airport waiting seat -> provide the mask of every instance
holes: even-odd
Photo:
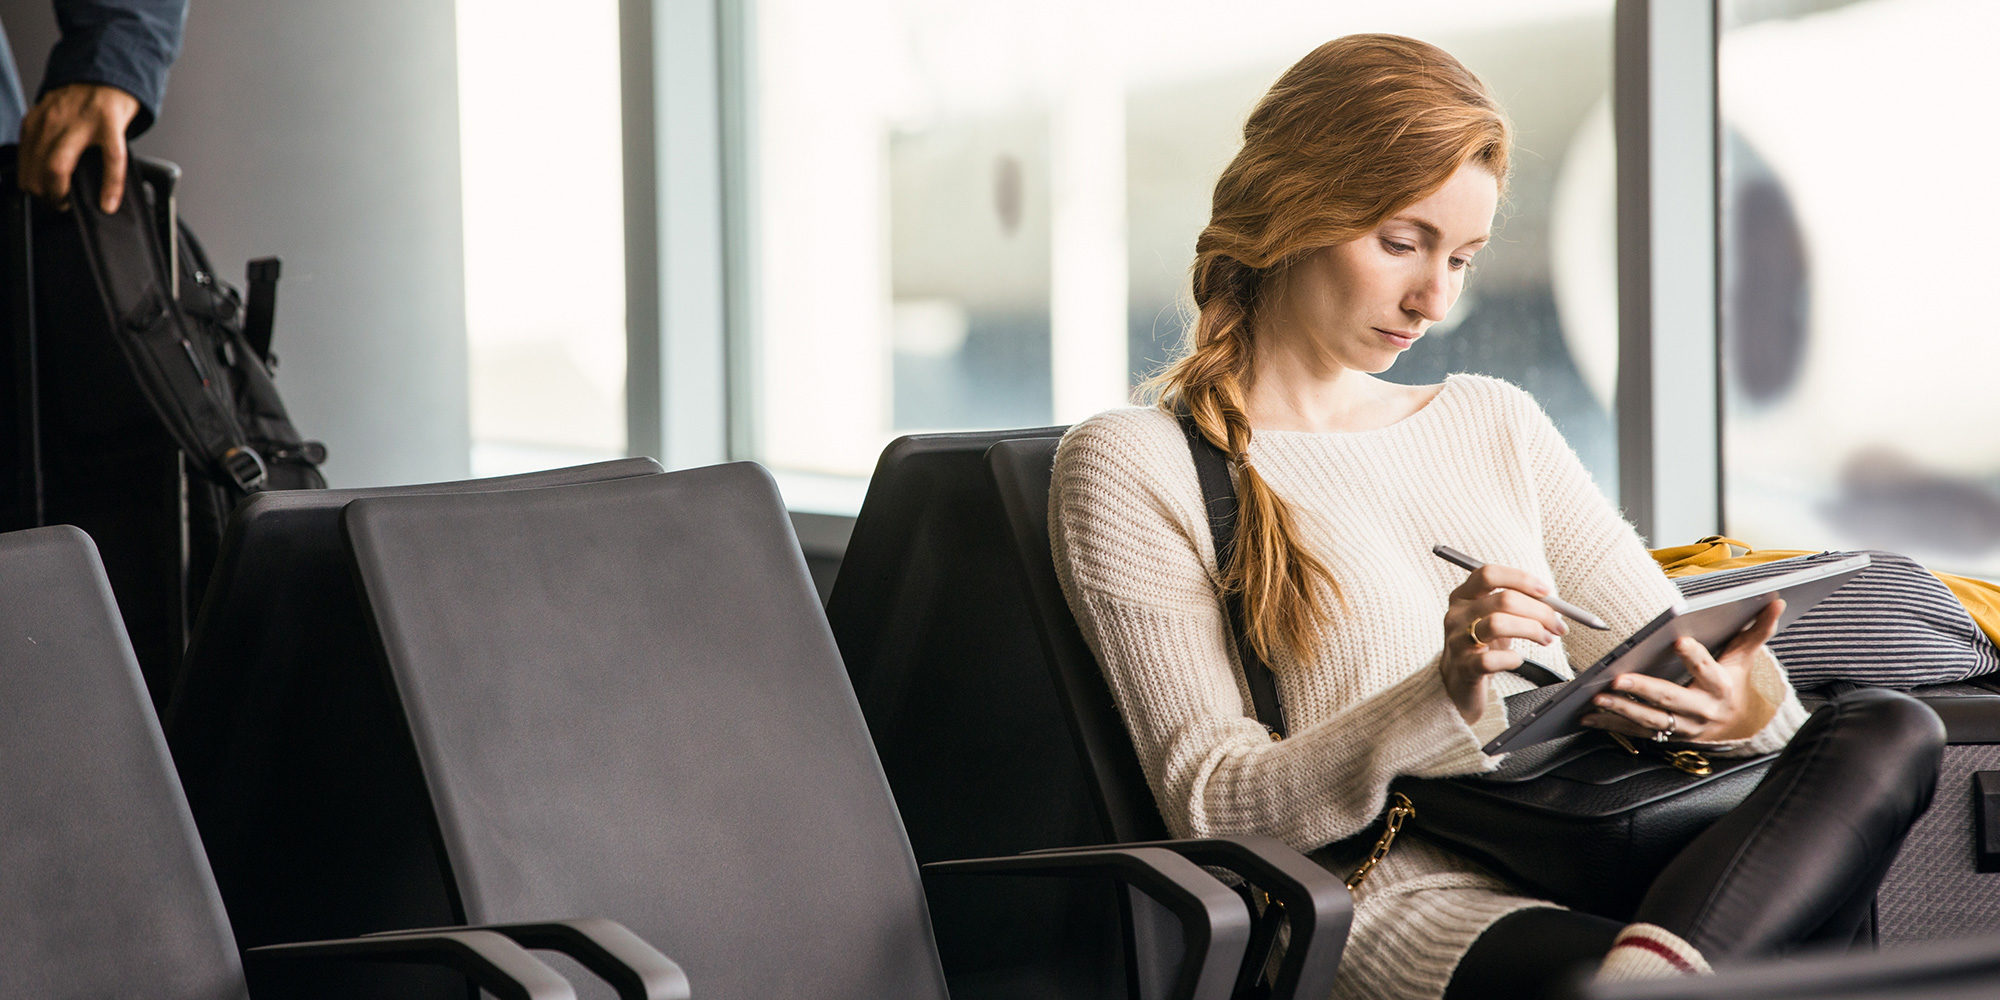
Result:
[[[1054,569],[1048,523],[1048,502],[1057,438],[1029,438],[998,441],[981,457],[1012,542],[1011,578],[1028,607],[1044,663],[1063,702],[1083,774],[1102,828],[1099,836],[1118,842],[1142,842],[1165,835],[1165,828],[1126,731],[1098,665],[1071,614]],[[1351,906],[1340,878],[1313,868],[1336,893],[1316,911],[1293,910],[1293,937],[1301,937],[1301,922],[1312,921],[1306,931],[1320,935],[1313,950],[1289,949],[1272,978],[1276,993],[1304,998],[1323,996],[1329,991],[1351,919]]]
[[[828,618],[918,862],[1013,853],[1040,848],[1115,841],[1102,836],[1068,742],[1059,702],[1033,647],[1031,624],[1011,582],[991,569],[1007,556],[1007,541],[979,460],[986,448],[1007,436],[1056,438],[1063,427],[1003,431],[912,435],[891,442],[878,460],[826,604]],[[1068,881],[1024,886],[952,882],[930,900],[932,918],[951,989],[959,1000],[1014,997],[1038,991],[1106,998],[1132,995],[1117,893],[1105,885]]]
[[[768,475],[754,465],[738,464],[611,482],[525,491],[355,500],[343,515],[355,565],[430,810],[428,835],[442,848],[437,872],[469,923],[490,923],[541,912],[595,912],[620,921],[676,959],[702,997],[945,998],[917,869],[785,510]],[[932,870],[950,879],[996,871],[1118,877],[1140,885],[1182,916],[1187,957],[1175,997],[1227,997],[1250,931],[1243,900],[1192,862],[1165,850],[1138,849],[966,861]],[[359,867],[340,874],[358,889],[404,874]]]
[[[498,478],[377,488],[263,492],[247,498],[231,516],[179,676],[161,718],[166,736],[242,947],[392,928],[462,923],[457,910],[438,888],[436,851],[409,832],[423,829],[428,809],[391,696],[383,683],[338,518],[345,505],[360,497],[522,489],[659,474],[662,467],[650,458],[633,458]],[[370,893],[355,893],[338,873],[362,865],[379,865],[413,874]],[[328,900],[326,906],[302,911],[290,902],[303,897]]]
[[[1136,841],[1159,842],[1167,835],[1093,660],[1083,651],[1084,690],[1047,660],[1001,499],[986,468],[986,452],[1006,441],[1052,453],[1063,427],[906,436],[890,444],[879,461],[828,602],[827,613],[918,858],[924,860]],[[1064,883],[1034,893],[933,891],[932,912],[954,997],[1008,997],[1058,986],[1072,996],[1158,997],[1176,957],[1172,924],[1145,901],[1100,886]],[[1236,838],[1226,842],[1182,842],[1172,848],[1271,888],[1269,877],[1287,879],[1295,942],[1275,995],[1322,996],[1338,959],[1350,903],[1341,881],[1269,838]],[[1249,994],[1266,948],[1253,942],[1239,992]],[[1126,767],[1120,774],[1095,773],[1108,762]],[[1276,919],[1259,929],[1275,933]]]
[[[997,443],[981,456],[989,490],[993,490],[1009,533],[1012,579],[1027,604],[1040,650],[1064,702],[1105,835],[1118,840],[1141,840],[1164,836],[1166,831],[1127,733],[1098,666],[1069,609],[1054,569],[1048,521],[1048,504],[1056,440],[1013,439]]]
[[[248,1000],[245,969],[296,965],[328,978],[329,960],[434,964],[454,970],[497,997],[574,1000],[571,984],[508,937],[564,948],[624,982],[649,975],[657,989],[620,996],[685,997],[684,981],[666,982],[679,972],[621,929],[600,921],[499,929],[451,929],[259,948],[240,957],[96,551],[88,537],[72,526],[54,526],[0,535],[0,629],[8,650],[0,659],[0,872],[0,997],[61,1000],[143,996],[165,1000]]]

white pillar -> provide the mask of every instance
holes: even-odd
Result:
[[[1052,116],[1051,170],[1052,186],[1050,312],[1054,420],[1066,424],[1125,401],[1128,394],[1127,319],[1128,271],[1127,255],[1125,87],[1119,25],[1105,24],[1097,6],[1087,5],[1065,13],[1058,36],[1073,40],[1065,62],[1069,72],[1057,94]]]

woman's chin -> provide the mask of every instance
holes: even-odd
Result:
[[[1378,375],[1389,371],[1402,356],[1402,351],[1385,352],[1385,353],[1369,360],[1366,364],[1358,369],[1369,374]]]

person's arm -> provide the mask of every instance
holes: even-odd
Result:
[[[1058,452],[1050,501],[1052,545],[1059,577],[1084,635],[1097,656],[1162,814],[1177,836],[1261,832],[1306,851],[1359,832],[1381,813],[1389,780],[1399,775],[1442,776],[1491,769],[1477,736],[1446,695],[1436,662],[1409,665],[1408,677],[1276,743],[1250,714],[1238,677],[1230,633],[1210,576],[1213,553],[1186,442],[1167,418],[1127,412],[1082,423],[1067,436]]]
[[[85,149],[95,145],[104,151],[106,180],[100,204],[105,212],[115,212],[122,197],[128,155],[126,141],[149,128],[163,100],[169,68],[179,51],[186,12],[186,0],[57,0],[55,6],[60,38],[52,52],[37,101],[23,120],[20,147],[20,183],[24,189],[60,204],[66,201],[75,164]]]
[[[1574,668],[1586,668],[1679,597],[1678,592],[1649,553],[1633,528],[1600,492],[1579,459],[1533,399],[1515,389],[1516,424],[1540,510],[1545,549],[1559,594],[1604,618],[1611,627],[1607,632],[1572,627],[1564,639]],[[1782,748],[1807,716],[1775,656],[1758,639],[1718,658],[1697,647],[1684,654],[1702,661],[1692,665],[1698,683],[1690,694],[1714,690],[1742,706],[1726,724],[1735,726],[1747,719],[1753,733],[1705,741],[1725,755],[1766,753]],[[1625,684],[1641,684],[1653,678],[1626,678]],[[1640,711],[1640,730],[1650,732]],[[1769,635],[1767,628],[1750,636]]]

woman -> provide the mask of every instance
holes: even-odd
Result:
[[[1479,748],[1507,725],[1502,697],[1530,686],[1510,672],[1527,655],[1567,676],[1570,662],[1590,663],[1673,599],[1676,592],[1537,405],[1521,390],[1493,378],[1458,374],[1435,386],[1401,386],[1376,377],[1446,315],[1485,244],[1507,173],[1510,126],[1481,83],[1444,51],[1411,39],[1367,34],[1324,44],[1284,74],[1247,120],[1243,148],[1216,184],[1211,221],[1197,242],[1191,351],[1160,378],[1160,406],[1109,411],[1075,426],[1059,448],[1051,503],[1054,556],[1068,598],[1105,671],[1163,815],[1177,835],[1252,832],[1277,836],[1345,876],[1371,845],[1348,840],[1380,816],[1392,777],[1470,774],[1496,766]],[[1696,679],[1686,688],[1630,675],[1584,721],[1601,729],[1694,742],[1723,755],[1787,750],[1756,794],[1684,851],[1653,884],[1632,925],[1555,908],[1436,845],[1406,834],[1360,886],[1338,992],[1345,996],[1530,996],[1587,959],[1615,978],[1707,970],[1707,961],[1852,938],[1865,927],[1874,887],[1933,785],[1943,730],[1929,710],[1905,697],[1874,691],[1807,715],[1765,645],[1779,610],[1774,605],[1716,658],[1696,644],[1678,650]],[[1219,573],[1188,445],[1173,413],[1183,408],[1232,461],[1241,502],[1235,560]],[[1275,742],[1252,716],[1219,592],[1240,590],[1250,639],[1275,672],[1291,735]],[[1610,632],[1572,631],[1540,598],[1553,590],[1610,621]],[[1430,555],[1443,542],[1490,562],[1469,576]],[[1819,802],[1839,802],[1846,822],[1820,822]]]

